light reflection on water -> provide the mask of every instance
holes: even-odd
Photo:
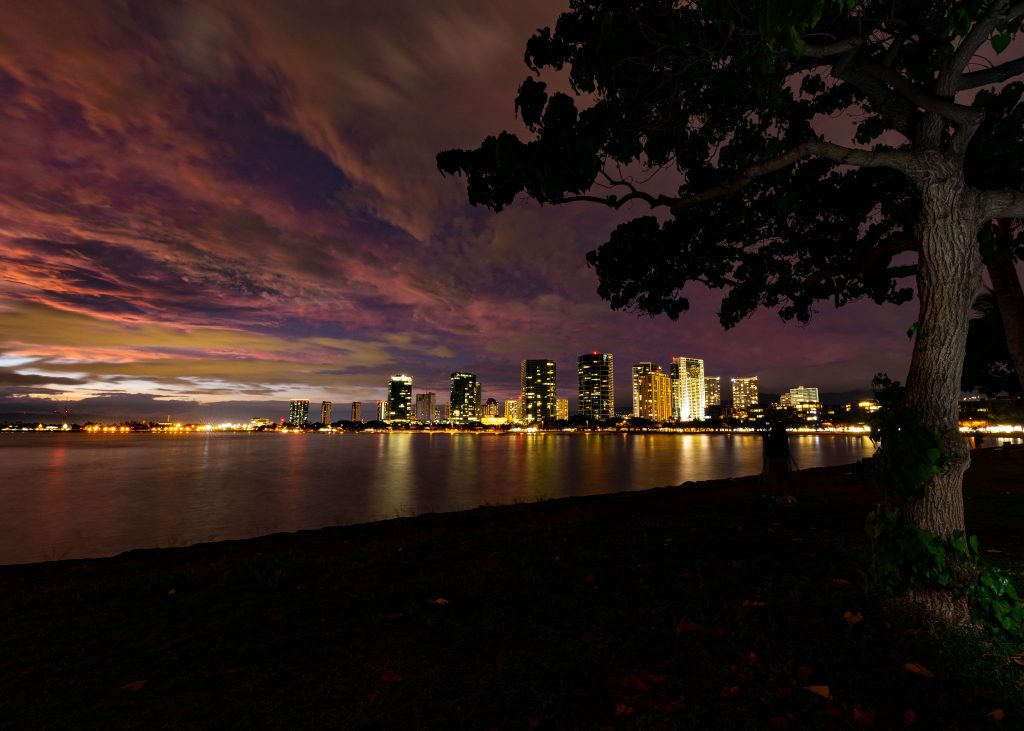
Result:
[[[186,435],[13,434],[0,436],[0,564],[110,555],[133,548],[178,545],[207,540],[237,538],[440,511],[645,488],[758,473],[761,467],[761,437],[743,434],[408,434],[245,434],[207,433]],[[873,452],[872,443],[864,436],[793,435],[792,452],[799,467],[851,463]]]

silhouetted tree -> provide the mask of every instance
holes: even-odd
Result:
[[[1020,30],[1024,2],[1013,0],[798,0],[786,1],[574,0],[553,29],[542,28],[527,43],[526,62],[533,71],[565,69],[574,98],[530,76],[520,87],[515,106],[533,137],[526,142],[508,131],[485,139],[478,149],[445,151],[437,157],[442,172],[466,174],[470,202],[500,210],[522,193],[542,203],[588,202],[616,209],[638,203],[656,215],[639,215],[615,228],[608,241],[587,255],[599,278],[599,292],[612,306],[677,317],[690,306],[683,289],[692,281],[726,291],[718,316],[728,328],[759,307],[775,308],[783,318],[807,321],[817,300],[840,305],[865,296],[881,302],[906,302],[914,292],[899,279],[915,274],[920,306],[904,406],[917,412],[924,426],[939,433],[944,458],[924,497],[906,504],[907,519],[945,539],[963,528],[962,476],[970,457],[957,428],[957,406],[969,315],[983,264],[978,234],[994,220],[1024,217],[1021,186],[1023,83],[971,94],[1024,73],[1024,59],[983,64],[974,61],[985,45],[1000,54]],[[849,134],[822,135],[820,119],[840,116],[850,121]],[[937,597],[936,612],[953,612],[949,598]]]
[[[1016,395],[1024,395],[1007,344],[1007,338],[998,303],[993,292],[985,292],[977,298],[974,305],[975,318],[970,319],[962,384],[964,390],[979,390],[990,395],[1005,392]]]

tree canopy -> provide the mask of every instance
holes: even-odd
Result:
[[[942,175],[963,175],[981,220],[1024,216],[1024,84],[1013,80],[1024,72],[1024,59],[1004,59],[1024,16],[1024,3],[1007,0],[795,0],[772,2],[701,0],[575,0],[553,28],[541,28],[527,43],[525,62],[534,73],[520,87],[514,104],[530,135],[526,140],[508,131],[486,138],[476,150],[449,150],[437,156],[441,172],[466,174],[470,202],[500,210],[523,194],[547,205],[584,201],[615,208],[642,206],[651,210],[618,226],[587,258],[599,277],[599,292],[612,306],[677,317],[690,306],[684,288],[692,281],[725,291],[719,318],[729,328],[759,307],[775,308],[783,319],[808,320],[818,300],[841,305],[860,298],[899,303],[913,297],[905,276],[914,275],[921,246],[921,192],[924,181]],[[550,90],[542,71],[562,85],[567,74],[568,92]]]

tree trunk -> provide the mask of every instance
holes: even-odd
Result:
[[[909,507],[907,519],[944,540],[950,539],[952,532],[965,529],[962,485],[963,475],[970,463],[969,449],[958,428],[958,406],[968,324],[983,265],[977,240],[979,223],[976,197],[967,188],[959,171],[936,169],[932,178],[921,184],[923,206],[917,229],[921,250],[917,280],[920,309],[918,325],[907,383],[907,404],[920,415],[924,425],[938,433],[943,445],[943,462],[940,473],[932,479],[925,498]],[[964,623],[970,620],[965,603],[954,601],[951,593],[917,589],[910,592],[910,600],[931,615],[948,622]]]
[[[1024,293],[1012,257],[994,260],[986,265],[999,309],[1005,332],[1010,357],[1023,391],[1024,389]]]

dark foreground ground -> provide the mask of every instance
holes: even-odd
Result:
[[[795,509],[766,506],[756,479],[510,506],[188,548],[135,552],[110,559],[0,568],[0,728],[558,728],[827,729],[916,727],[921,729],[1024,728],[1024,670],[1009,659],[1022,648],[929,630],[889,611],[862,586],[866,559],[862,525],[873,500],[848,467],[801,472]],[[967,487],[968,522],[994,560],[1024,577],[1024,449],[976,452]]]

